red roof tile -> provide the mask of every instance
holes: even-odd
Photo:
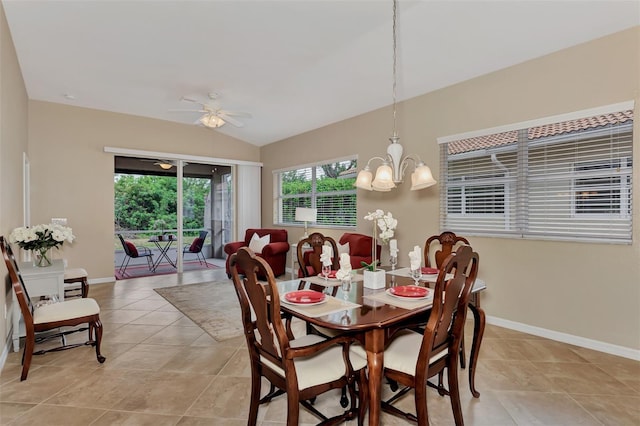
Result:
[[[619,112],[556,123],[540,126],[532,127],[528,129],[528,139],[531,140],[586,130],[614,124],[620,124],[633,120],[633,110],[629,110]],[[506,132],[459,140],[448,143],[448,154],[455,154],[489,148],[497,147],[517,142],[517,137],[518,131],[511,131]]]

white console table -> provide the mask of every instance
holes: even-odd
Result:
[[[22,262],[18,264],[25,286],[30,298],[34,299],[43,296],[57,295],[59,301],[64,301],[64,272],[65,270],[63,260],[59,259],[53,261],[52,265],[48,267],[34,267],[31,262]],[[19,339],[21,334],[20,329],[20,322],[21,312],[14,292],[12,290],[13,299],[12,316],[13,328],[12,332],[13,346],[15,352],[19,352]]]

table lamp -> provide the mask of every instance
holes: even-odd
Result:
[[[308,222],[315,222],[317,219],[317,209],[311,208],[297,207],[295,213],[295,221],[304,221],[305,226],[305,230],[303,238],[307,238],[308,236],[307,228]]]

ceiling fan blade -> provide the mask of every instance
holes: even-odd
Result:
[[[231,117],[230,117],[225,113],[221,113],[217,115],[221,118],[221,119],[230,124],[236,127],[240,128],[245,127],[243,123]]]
[[[241,112],[231,111],[222,110],[221,109],[220,114],[225,114],[223,115],[234,117],[243,117],[250,118],[253,116],[249,113],[245,112]]]
[[[203,113],[207,113],[208,111],[202,109],[198,110],[194,109],[170,109],[167,111],[172,112],[194,112]]]

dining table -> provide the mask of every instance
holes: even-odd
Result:
[[[278,282],[278,289],[281,300],[285,301],[284,296],[287,292],[308,288],[319,290],[327,294],[325,303],[309,306],[281,303],[281,309],[284,313],[311,324],[345,333],[350,333],[362,343],[367,354],[369,402],[369,425],[380,425],[382,385],[384,362],[384,350],[398,330],[427,322],[432,305],[432,299],[407,300],[392,296],[387,289],[399,286],[417,284],[432,288],[438,275],[422,275],[417,282],[411,277],[407,267],[387,271],[385,275],[385,289],[374,290],[364,287],[362,274],[354,275],[349,290],[343,290],[339,280],[320,277],[309,277]],[[474,284],[469,307],[474,319],[474,332],[468,367],[470,392],[477,398],[480,394],[475,387],[475,375],[479,351],[485,327],[485,314],[480,305],[480,293],[486,289],[484,281],[477,279]]]
[[[168,252],[171,247],[173,242],[177,240],[177,236],[170,234],[163,235],[159,235],[150,237],[148,241],[155,244],[159,251],[159,255],[157,259],[153,265],[153,271],[155,271],[164,258],[171,265],[175,268],[177,268],[176,264],[174,263],[168,255]]]

